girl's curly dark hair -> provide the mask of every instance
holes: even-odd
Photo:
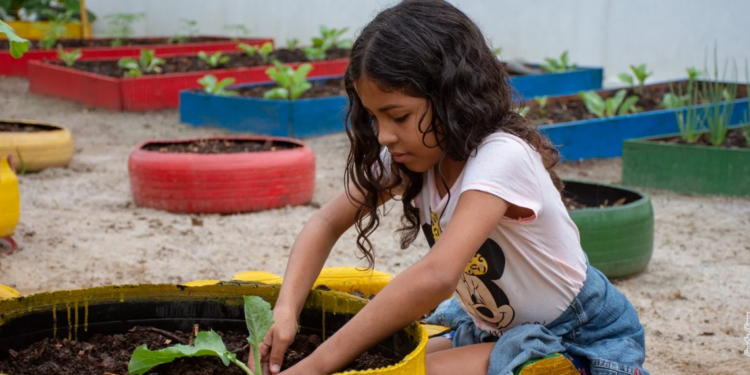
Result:
[[[357,245],[372,268],[374,261],[373,249],[368,237],[380,224],[377,208],[380,193],[401,186],[405,187],[402,199],[404,213],[401,219],[401,248],[405,249],[416,239],[420,228],[419,211],[412,202],[424,185],[422,175],[411,171],[401,164],[393,162],[387,172],[380,156],[381,147],[371,119],[356,93],[354,85],[360,78],[365,77],[388,89],[398,90],[415,97],[425,98],[433,120],[423,130],[424,135],[434,131],[444,155],[456,161],[467,160],[486,137],[500,130],[513,134],[523,139],[542,156],[543,162],[557,188],[562,190],[562,182],[551,169],[559,161],[559,154],[547,138],[541,135],[535,127],[514,111],[520,105],[514,102],[514,94],[503,66],[491,50],[477,25],[458,9],[443,0],[407,0],[381,12],[361,32],[353,46],[345,78],[346,89],[349,99],[346,131],[351,144],[345,176],[347,187],[352,183],[365,199],[360,202],[355,225],[358,233]],[[385,179],[386,173],[393,177]]]

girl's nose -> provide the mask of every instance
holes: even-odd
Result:
[[[386,126],[380,126],[378,133],[378,141],[381,146],[386,146],[396,143],[397,139],[396,135]]]

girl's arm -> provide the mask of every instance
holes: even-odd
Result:
[[[268,363],[272,373],[278,373],[279,369],[275,365],[280,366],[286,349],[293,340],[297,330],[297,318],[301,312],[305,301],[312,287],[333,247],[342,234],[354,224],[357,211],[356,201],[363,201],[363,196],[352,186],[349,190],[354,201],[350,201],[345,192],[340,194],[314,214],[297,237],[292,247],[283,282],[274,310],[274,325],[264,339],[265,348],[261,344],[261,354]],[[392,196],[386,192],[381,194],[379,204],[387,202]]]
[[[433,248],[421,259],[396,277],[345,326],[321,345],[312,355],[284,373],[284,375],[301,374],[328,374],[339,370],[362,353],[422,316],[448,297],[454,291],[464,269],[479,248],[486,240],[509,208],[509,204],[500,198],[490,194],[478,191],[468,191],[461,194],[450,224],[442,234]]]

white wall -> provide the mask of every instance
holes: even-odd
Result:
[[[744,61],[750,58],[750,0],[450,0],[477,22],[494,45],[503,48],[503,59],[522,58],[532,61],[541,61],[544,57],[555,56],[569,49],[571,58],[580,65],[604,65],[608,83],[615,83],[617,73],[627,70],[629,64],[646,63],[654,73],[652,81],[684,76],[685,66],[703,67],[706,48],[711,52],[715,42],[718,46],[720,64],[727,58],[735,58],[740,66],[740,78],[744,79]],[[382,8],[397,1],[391,0],[112,0],[87,0],[88,6],[101,17],[107,14],[121,12],[146,12],[146,20],[135,25],[137,35],[172,35],[178,30],[180,18],[196,19],[202,34],[226,34],[223,25],[242,23],[252,30],[252,35],[274,37],[281,46],[290,37],[305,41],[317,34],[320,23],[336,28],[349,26],[351,38]],[[103,35],[107,24],[101,20],[94,26],[95,34]]]

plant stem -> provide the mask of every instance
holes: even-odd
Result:
[[[252,345],[253,347],[253,352],[255,363],[256,371],[256,375],[262,375],[261,366],[260,356],[259,345],[258,346]]]
[[[249,375],[260,375],[260,367],[256,367],[256,374],[253,373],[243,362],[239,360],[235,359],[231,359],[231,362],[240,367],[243,371]]]

